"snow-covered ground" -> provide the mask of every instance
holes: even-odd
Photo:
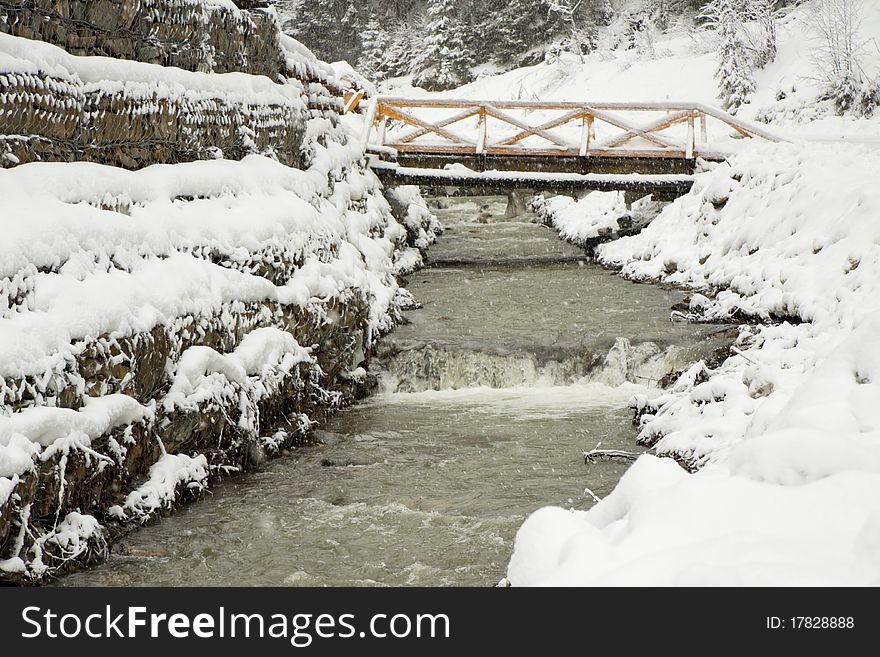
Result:
[[[643,233],[599,246],[597,258],[631,278],[658,280],[692,288],[690,320],[751,318],[759,323],[744,327],[730,358],[715,370],[698,362],[658,397],[637,396],[632,401],[641,418],[640,441],[652,450],[637,460],[612,493],[589,510],[547,508],[537,511],[520,529],[507,577],[513,585],[880,585],[880,425],[874,408],[880,403],[880,194],[878,187],[880,120],[836,116],[826,103],[818,102],[811,55],[816,45],[807,37],[803,13],[796,9],[780,22],[778,59],[757,74],[758,90],[738,116],[765,121],[791,144],[750,143],[726,163],[705,166],[690,194],[669,205]],[[631,51],[590,54],[585,64],[564,60],[492,75],[442,95],[447,97],[627,101],[694,101],[717,105],[713,35],[678,32],[657,41],[653,55]],[[614,229],[622,209],[620,196],[594,194],[577,203],[567,198],[549,201],[554,226],[569,240],[582,241]],[[880,4],[866,3],[863,37],[880,38]],[[390,85],[394,95],[423,94],[400,79]],[[866,65],[880,69],[880,50],[868,49]]]

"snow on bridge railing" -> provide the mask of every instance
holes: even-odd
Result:
[[[784,141],[764,128],[737,118],[717,108],[700,103],[593,102],[491,101],[373,97],[366,107],[362,145],[364,150],[382,155],[395,153],[470,155],[615,157],[706,159],[723,159],[736,149],[735,138],[760,138],[773,142]]]

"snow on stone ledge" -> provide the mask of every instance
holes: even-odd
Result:
[[[74,56],[61,48],[45,42],[22,38],[0,33],[0,71],[7,73],[26,73],[52,76],[65,80],[70,79],[105,90],[109,93],[118,92],[124,87],[131,93],[140,88],[150,97],[166,98],[189,94],[223,98],[254,104],[285,103],[305,112],[301,84],[279,85],[267,77],[235,72],[218,74],[187,71],[179,68],[99,56]]]
[[[300,363],[316,364],[309,350],[301,347],[290,333],[274,327],[264,327],[252,331],[244,337],[232,354],[222,354],[207,346],[194,346],[187,349],[175,365],[171,388],[162,402],[166,412],[178,408],[198,409],[199,404],[216,396],[218,392],[230,384],[248,385],[250,377],[257,377],[255,383],[259,388],[258,393],[269,393],[268,389]]]

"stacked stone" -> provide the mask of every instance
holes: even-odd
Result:
[[[29,407],[55,405],[80,410],[85,399],[120,393],[149,406],[167,390],[167,363],[176,363],[189,347],[209,346],[221,353],[231,353],[247,333],[262,326],[284,327],[302,344],[321,344],[321,369],[303,362],[289,372],[264,370],[259,377],[245,383],[232,383],[194,408],[154,406],[156,413],[137,422],[121,424],[89,443],[88,450],[74,449],[43,455],[34,470],[13,478],[14,488],[6,504],[0,506],[0,559],[39,553],[43,564],[50,570],[77,565],[65,562],[63,550],[54,550],[45,542],[55,524],[69,512],[90,511],[115,532],[126,529],[105,513],[109,509],[123,504],[127,495],[163,453],[203,454],[212,470],[211,481],[227,472],[247,468],[255,453],[271,456],[303,440],[314,423],[339,406],[343,393],[329,391],[326,386],[350,363],[369,311],[365,295],[354,291],[327,302],[324,310],[340,318],[336,326],[297,306],[233,303],[212,317],[185,317],[153,331],[118,340],[103,338],[82,342],[80,354],[46,381],[0,379],[0,392],[17,396],[19,402],[2,406],[18,412]],[[0,581],[21,582],[40,574],[33,572],[0,572]],[[81,564],[104,556],[98,544],[81,557]],[[177,502],[197,492],[182,487]],[[272,427],[283,427],[281,434],[268,431]],[[96,469],[96,458],[103,458],[103,466]],[[147,518],[133,516],[135,524]]]
[[[283,67],[283,55],[278,44],[277,27],[274,15],[265,11],[242,11],[223,6],[185,0],[0,0],[0,29],[15,36],[46,41],[77,55],[100,55],[182,68],[186,70],[219,73],[237,71],[277,78]]]
[[[32,161],[93,161],[135,169],[155,163],[174,163],[221,156],[238,159],[252,152],[271,153],[286,165],[301,166],[300,143],[305,115],[285,103],[246,104],[190,92],[161,98],[156,91],[124,83],[121,90],[84,85],[74,74],[63,79],[53,72],[25,73],[0,70],[0,167]],[[265,76],[281,84],[288,79],[301,80],[305,87],[303,97],[311,114],[334,117],[341,111],[344,88],[309,62],[293,58],[281,48],[275,15],[262,9],[251,12],[186,0],[0,0],[0,32],[45,41],[80,56],[100,55],[176,67],[189,71],[219,73],[238,72]]]
[[[280,95],[276,103],[253,103],[216,94],[184,90],[171,94],[157,85],[120,81],[105,85],[83,84],[73,73],[64,78],[54,74],[9,72],[0,73],[0,166],[7,167],[31,161],[92,161],[133,169],[156,163],[174,163],[222,156],[236,160],[250,153],[271,153],[288,166],[300,166],[300,149],[305,115],[300,102],[294,102]],[[333,104],[325,99],[321,102],[325,109],[333,109]]]

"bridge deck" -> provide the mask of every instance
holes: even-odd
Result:
[[[493,191],[532,190],[565,192],[569,193],[583,191],[625,191],[656,195],[661,197],[678,196],[690,190],[694,180],[690,175],[602,174],[593,173],[587,174],[549,172],[499,171],[476,172],[459,169],[445,170],[404,167],[388,163],[380,162],[372,164],[373,171],[385,182],[400,185],[416,185],[434,187],[476,188],[485,192]]]

